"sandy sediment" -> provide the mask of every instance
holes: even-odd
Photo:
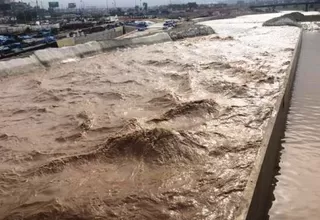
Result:
[[[273,110],[274,104],[279,93],[300,30],[294,27],[258,28],[253,24],[249,29],[247,24],[241,33],[238,28],[231,34],[213,35],[135,48],[123,49],[70,63],[63,64],[43,71],[1,79],[0,140],[0,219],[10,220],[23,219],[33,220],[54,219],[233,219],[262,139],[263,131]],[[271,37],[277,43],[269,43]]]

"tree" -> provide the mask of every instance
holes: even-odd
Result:
[[[196,2],[190,2],[187,4],[190,10],[193,9],[197,8],[198,6]]]
[[[143,7],[146,12],[148,9],[148,3],[144,2],[143,3]]]
[[[139,12],[139,6],[137,4],[135,7],[135,11],[138,12]]]
[[[16,14],[16,18],[18,22],[24,22],[22,23],[29,22],[35,20],[36,20],[37,16],[37,12],[34,10],[24,10],[26,11],[21,11]]]

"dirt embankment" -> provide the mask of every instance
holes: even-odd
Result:
[[[279,17],[273,18],[263,23],[263,26],[293,26],[302,27],[300,23],[298,22],[304,21],[304,15],[298,12],[294,12],[292,13],[286,14]]]
[[[215,33],[213,29],[211,27],[203,25],[196,25],[192,23],[184,23],[186,24],[182,24],[177,27],[173,29],[168,31],[168,33],[172,40],[178,40],[193,37],[210,35]]]

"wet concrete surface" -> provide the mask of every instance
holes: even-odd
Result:
[[[320,33],[314,32],[304,32],[303,36],[302,47],[297,69],[292,98],[287,121],[287,126],[282,146],[279,175],[276,176],[277,184],[274,192],[275,200],[269,214],[271,220],[298,220],[302,219],[315,220],[320,219],[320,211],[319,207],[320,201],[320,173],[319,169],[320,165],[320,138],[319,134],[320,126],[320,92],[319,94],[320,74],[319,64],[320,56]]]

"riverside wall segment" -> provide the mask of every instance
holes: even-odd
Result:
[[[288,69],[282,92],[279,96],[275,108],[275,112],[270,119],[259,151],[252,171],[245,190],[241,205],[240,206],[236,220],[255,220],[266,219],[272,192],[272,183],[278,159],[278,155],[280,150],[280,142],[284,132],[287,115],[290,104],[293,83],[295,78],[295,73],[297,68],[297,64],[299,59],[302,41],[302,31],[301,31],[290,65]]]
[[[164,32],[162,33],[158,33],[154,35],[141,37],[133,39],[122,39],[102,41],[92,41],[84,44],[80,44],[73,46],[58,48],[51,48],[40,50],[35,51],[33,55],[25,58],[18,58],[0,62],[0,76],[15,74],[21,74],[25,73],[30,72],[36,68],[52,65],[63,60],[73,58],[82,58],[88,56],[90,56],[118,48],[139,45],[145,45],[165,42],[171,40],[170,36]]]

